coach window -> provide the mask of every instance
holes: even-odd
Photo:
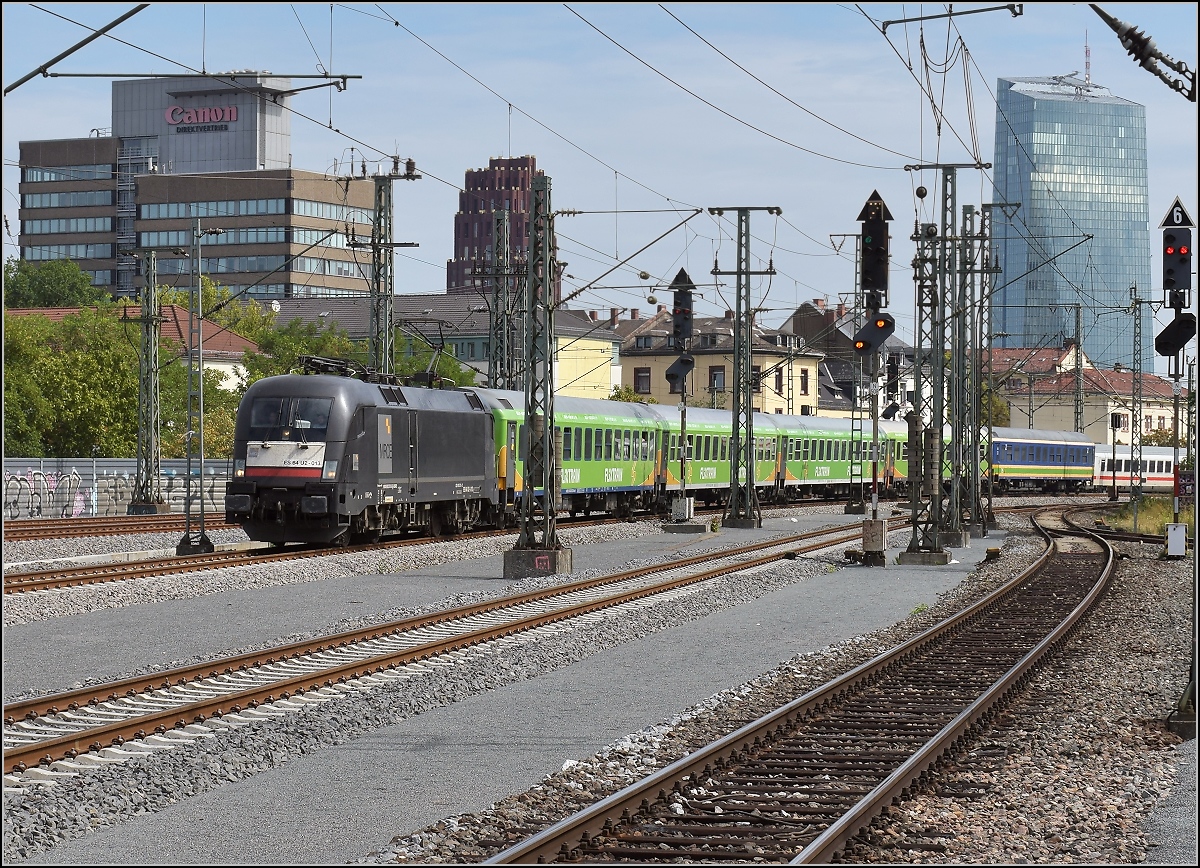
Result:
[[[583,449],[583,429],[576,427],[574,430],[574,450],[575,460],[579,461],[584,460],[585,456]]]
[[[583,430],[583,447],[582,460],[592,460],[592,428],[587,428]]]
[[[613,456],[612,443],[612,438],[613,434],[612,429],[604,429],[604,461],[611,461]]]
[[[568,461],[572,460],[573,451],[572,450],[572,428],[562,428],[562,457],[563,461]],[[559,430],[556,427],[556,436]]]
[[[597,428],[595,431],[593,443],[593,460],[598,461],[603,460],[602,455],[603,429]]]

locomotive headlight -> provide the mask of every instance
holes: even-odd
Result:
[[[246,463],[244,459],[235,459],[234,464],[234,476],[237,478],[243,478],[245,475],[245,471]]]
[[[324,462],[322,475],[323,479],[332,480],[336,479],[338,460],[328,460]]]

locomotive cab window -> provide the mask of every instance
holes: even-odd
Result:
[[[286,397],[256,398],[251,408],[249,439],[263,441],[325,442],[333,398]]]

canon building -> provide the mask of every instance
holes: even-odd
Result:
[[[69,258],[117,296],[136,296],[146,251],[156,250],[159,284],[191,285],[194,250],[200,249],[200,272],[232,290],[260,299],[359,294],[370,291],[371,251],[349,246],[348,233],[362,243],[371,239],[375,184],[367,177],[350,178],[293,169],[290,150],[290,79],[249,71],[233,73],[115,81],[112,86],[112,129],[92,131],[88,138],[21,142],[20,243],[22,259],[34,262]]]

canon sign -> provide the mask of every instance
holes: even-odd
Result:
[[[182,125],[224,123],[237,121],[238,115],[238,106],[187,108],[175,105],[168,108],[165,113],[166,122],[171,125]]]

